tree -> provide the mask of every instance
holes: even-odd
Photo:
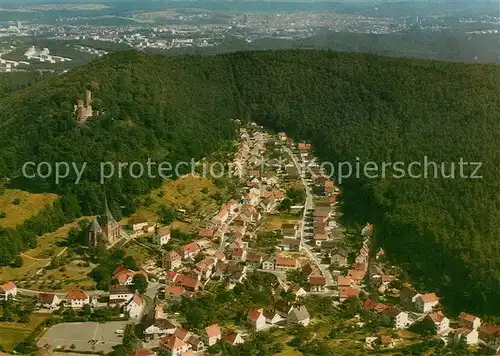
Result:
[[[133,284],[136,291],[137,291],[141,294],[145,293],[148,287],[148,283],[147,279],[144,275],[140,274],[136,274],[133,278]]]
[[[305,202],[306,196],[305,190],[302,188],[293,187],[289,189],[286,192],[287,197],[295,204],[297,204]]]
[[[162,224],[168,225],[170,224],[176,219],[177,215],[176,211],[169,207],[165,205],[162,205],[158,208],[157,213],[158,215]]]
[[[135,271],[139,269],[138,265],[133,256],[126,256],[123,261],[123,264],[125,268]]]
[[[291,199],[287,198],[284,198],[280,203],[278,207],[278,210],[283,211],[290,212],[291,208],[293,205],[293,203]]]
[[[17,268],[19,268],[23,266],[23,260],[21,256],[17,256],[14,261],[13,266]]]

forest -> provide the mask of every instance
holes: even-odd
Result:
[[[464,64],[316,50],[285,50],[281,51],[243,52],[210,56],[189,56],[169,57],[131,52],[114,53],[62,75],[53,77],[0,98],[0,143],[0,174],[25,189],[56,192],[79,202],[79,214],[92,215],[102,213],[104,190],[98,180],[97,165],[103,161],[169,161],[173,163],[203,157],[234,136],[236,119],[246,122],[253,120],[272,130],[282,130],[295,139],[311,141],[315,152],[322,160],[332,162],[350,161],[403,162],[421,161],[424,155],[437,162],[482,162],[482,179],[442,178],[353,178],[342,181],[342,205],[347,218],[360,223],[375,222],[375,244],[385,248],[389,257],[404,267],[420,289],[436,291],[445,303],[479,313],[498,314],[500,298],[500,223],[498,136],[500,129],[500,110],[499,67],[494,65]],[[105,188],[111,210],[119,217],[135,210],[137,196],[160,184],[158,179],[136,179],[126,176],[109,180]],[[57,185],[51,180],[21,179],[20,170],[25,161],[62,161],[87,162],[90,166],[77,186],[73,175]],[[72,106],[83,97],[86,89],[92,89],[94,109],[100,112],[84,124],[76,122]]]

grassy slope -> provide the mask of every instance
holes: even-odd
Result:
[[[51,204],[58,199],[58,195],[49,193],[35,194],[16,189],[6,189],[0,196],[0,211],[4,211],[6,213],[6,217],[0,220],[0,224],[4,227],[15,227],[38,213],[43,207]],[[20,199],[20,205],[13,204],[14,199]]]

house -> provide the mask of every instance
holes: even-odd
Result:
[[[275,263],[274,259],[270,259],[265,261],[262,263],[262,269],[267,270],[274,270],[275,268]]]
[[[277,256],[275,260],[275,270],[282,271],[294,270],[298,268],[299,267],[299,263],[297,259],[281,256]]]
[[[357,297],[359,294],[359,289],[357,289],[349,287],[341,287],[343,288],[339,288],[339,301],[342,302],[346,300],[347,298],[352,297]]]
[[[204,331],[203,337],[205,341],[208,346],[212,346],[216,344],[219,339],[220,341],[221,337],[221,332],[220,328],[218,324],[213,324],[205,328],[205,333]]]
[[[173,251],[169,251],[164,254],[163,259],[163,268],[167,270],[171,270],[179,268],[182,264],[182,259],[180,255],[177,252]]]
[[[344,287],[348,287],[352,286],[353,283],[351,278],[350,277],[346,277],[342,276],[338,275],[340,276],[337,276],[337,285],[339,288]]]
[[[195,257],[201,250],[201,249],[197,242],[194,241],[185,245],[181,248],[180,253],[181,257],[185,259]]]
[[[180,284],[182,287],[189,291],[195,292],[202,288],[202,285],[198,279],[185,275],[179,275],[177,279],[176,283]]]
[[[363,302],[362,307],[363,309],[369,311],[373,311],[378,303],[375,301],[369,298],[368,298]]]
[[[481,319],[474,315],[473,315],[463,312],[461,312],[458,317],[457,320],[458,324],[462,327],[468,327],[476,330],[480,327],[481,323]]]
[[[266,320],[263,311],[263,309],[253,309],[248,312],[247,316],[247,320],[256,331],[263,329],[266,325]]]
[[[219,211],[219,212],[212,220],[217,224],[221,224],[225,223],[229,216],[229,212],[228,211],[226,208],[224,208]]]
[[[288,222],[290,223],[282,223],[281,228],[281,232],[284,237],[294,239],[298,237],[299,236],[300,228],[299,230],[300,224],[298,223],[292,223]]]
[[[221,340],[224,342],[229,344],[233,346],[244,343],[244,341],[240,333],[236,332],[232,331],[234,332],[231,332],[222,336]]]
[[[266,323],[273,325],[274,325],[284,320],[278,312],[274,310],[264,310],[263,314],[265,318]]]
[[[246,249],[242,248],[234,248],[232,251],[232,259],[236,261],[245,261],[247,256],[247,252]]]
[[[293,324],[298,324],[303,326],[307,326],[309,324],[310,320],[310,315],[306,307],[302,305],[303,306],[297,307],[293,307],[289,312],[287,316],[287,322]]]
[[[176,272],[172,271],[170,271],[165,274],[165,283],[168,284],[176,283],[179,278],[180,274]]]
[[[142,324],[144,331],[145,336],[162,336],[169,335],[173,334],[177,327],[170,321],[166,319],[156,319],[150,318]]]
[[[217,226],[213,228],[203,228],[199,230],[198,236],[201,238],[211,238],[215,237],[218,230]]]
[[[225,207],[231,215],[235,214],[238,209],[238,203],[236,200],[232,199],[226,203]]]
[[[413,289],[406,287],[404,287],[400,290],[399,295],[400,301],[403,305],[408,306],[410,306],[414,304],[417,298],[420,294],[419,294],[415,291]]]
[[[131,300],[125,305],[125,312],[128,313],[129,317],[132,319],[139,319],[142,315],[144,308],[145,304],[144,301],[139,295],[135,294]]]
[[[61,300],[56,294],[50,293],[39,293],[39,300],[43,308],[49,309],[53,309],[59,307]]]
[[[173,334],[173,335],[182,340],[185,341],[192,335],[187,329],[181,327],[177,327]]]
[[[334,250],[333,250],[331,254],[331,263],[332,265],[340,267],[344,267],[348,265],[348,261],[347,259],[348,255],[347,251],[343,248],[339,248]]]
[[[299,239],[291,238],[284,238],[281,242],[280,241],[279,248],[284,251],[293,251],[298,252],[300,248],[301,242]]]
[[[430,320],[434,323],[436,330],[436,334],[440,334],[448,330],[450,321],[449,320],[441,311],[435,311],[437,312],[432,312],[428,314],[427,313],[426,319]]]
[[[364,236],[371,236],[373,231],[373,224],[367,223],[363,228],[361,232],[361,235]]]
[[[164,227],[162,228],[155,228],[155,232],[153,236],[153,243],[158,244],[162,246],[168,243],[171,237],[171,231],[169,227]]]
[[[6,300],[10,298],[15,298],[17,294],[17,287],[14,282],[10,281],[9,281],[1,285],[0,286],[0,300]]]
[[[263,258],[264,257],[260,254],[255,252],[249,252],[246,257],[246,264],[254,268],[260,268],[262,264]]]
[[[135,291],[134,287],[129,285],[113,285],[109,287],[109,305],[116,305],[123,306],[128,302],[134,297]]]
[[[496,347],[500,346],[500,326],[499,326],[492,324],[482,324],[478,329],[480,339],[485,342],[492,346]]]
[[[163,338],[160,342],[160,347],[166,350],[173,356],[180,356],[185,352],[189,351],[191,347],[191,345],[190,345],[184,341],[185,340],[180,339],[174,335],[168,335]]]
[[[432,308],[438,304],[439,303],[439,299],[436,295],[435,293],[428,293],[426,294],[421,294],[417,296],[414,303],[415,303],[415,307],[419,312],[426,313],[432,310]]]
[[[378,341],[381,346],[387,348],[391,348],[395,345],[394,344],[392,337],[388,336],[380,336]]]
[[[348,277],[357,284],[360,285],[363,281],[366,275],[366,272],[363,270],[354,270],[350,269],[349,271],[348,269]]]
[[[325,291],[326,284],[327,282],[326,277],[320,276],[314,276],[310,275],[308,278],[309,282],[310,290],[316,292],[321,292]]]
[[[479,335],[477,330],[465,327],[461,327],[461,328],[456,329],[454,335],[455,340],[460,340],[464,338],[467,345],[474,345],[478,343],[479,339]]]
[[[298,284],[294,284],[289,287],[288,292],[289,292],[295,296],[296,300],[307,295],[307,294],[306,290],[299,285]]]
[[[409,325],[408,314],[405,312],[391,306],[389,306],[383,310],[382,314],[389,318],[393,323],[395,328],[398,329],[404,329]]]
[[[158,355],[154,352],[148,349],[142,348],[140,348],[130,353],[126,356],[154,356]]]
[[[129,219],[129,224],[134,232],[137,232],[142,230],[148,226],[148,220],[140,217],[135,217],[137,218],[133,218]]]
[[[328,236],[325,234],[319,233],[315,233],[314,236],[314,238],[316,246],[321,246],[322,242],[326,241],[328,240]]]
[[[208,280],[212,274],[215,266],[215,260],[211,258],[204,258],[204,259],[198,262],[195,266],[195,270],[199,272],[200,275],[203,280]]]
[[[165,292],[165,299],[172,301],[180,301],[183,294],[185,294],[186,290],[182,287],[174,285],[171,285],[166,287]]]
[[[134,276],[138,275],[142,275],[146,277],[147,279],[147,275],[145,271],[140,271],[136,272],[126,268],[122,265],[120,265],[114,270],[113,275],[113,279],[120,285],[132,285]]]
[[[156,304],[152,312],[154,314],[154,318],[157,319],[166,319],[166,315],[164,311],[162,306],[158,304]]]
[[[195,351],[199,351],[203,349],[204,347],[204,343],[197,337],[193,335],[192,335],[188,337],[187,342],[190,346],[191,344],[191,349]]]
[[[84,291],[78,290],[73,290],[69,292],[68,292],[65,299],[69,304],[71,308],[83,308],[83,306],[90,303],[90,298],[88,294]]]
[[[358,263],[367,263],[368,259],[367,255],[362,254],[358,254],[355,259],[355,262]]]

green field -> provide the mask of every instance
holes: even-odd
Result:
[[[12,323],[4,322],[0,323],[0,344],[4,349],[8,351],[12,351],[15,346],[20,343],[24,341],[38,325],[46,319],[50,315],[37,314],[33,314],[30,318],[29,322],[25,324],[17,323]]]
[[[0,220],[0,224],[4,227],[15,227],[37,214],[43,207],[53,203],[54,201],[58,199],[58,195],[49,193],[35,194],[16,189],[6,189],[0,196],[0,211],[6,212],[6,217]],[[12,203],[17,199],[21,202],[17,205]]]

